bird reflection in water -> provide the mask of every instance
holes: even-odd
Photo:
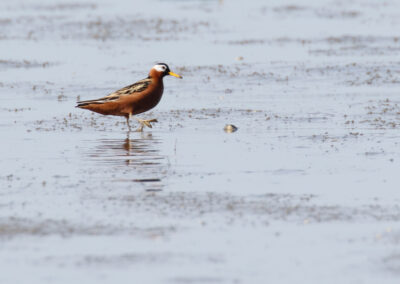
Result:
[[[137,133],[140,137],[131,138],[128,131],[127,136],[124,140],[116,139],[107,139],[97,140],[98,145],[89,154],[90,158],[98,163],[104,164],[113,167],[109,169],[114,172],[118,182],[132,182],[142,184],[147,191],[158,191],[162,190],[163,184],[162,180],[168,169],[168,159],[160,154],[160,150],[161,140],[156,138],[150,133]]]

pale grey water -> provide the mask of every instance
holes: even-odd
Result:
[[[0,268],[0,283],[378,283],[397,283],[400,269],[399,230],[399,134],[400,4],[395,1],[318,1],[253,1],[246,3],[239,1],[33,1],[4,1],[0,3]],[[102,116],[74,108],[76,100],[96,98],[145,77],[153,63],[165,62],[185,79],[165,78],[165,94],[158,107],[140,117],[157,118],[160,122],[143,133],[127,133],[123,118]],[[240,129],[229,135],[222,130],[229,122]]]

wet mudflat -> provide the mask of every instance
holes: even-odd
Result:
[[[397,283],[400,271],[399,184],[400,71],[399,42],[400,6],[396,1],[377,2],[305,1],[298,3],[286,1],[253,1],[245,4],[239,1],[146,1],[101,1],[4,1],[0,3],[0,237],[0,283],[295,283]],[[159,122],[143,133],[128,132],[123,118],[102,116],[74,108],[76,100],[97,98],[145,77],[155,62],[165,62],[185,79],[164,78],[165,92],[160,104],[141,118],[157,118]],[[225,124],[237,125],[238,132],[224,133]]]

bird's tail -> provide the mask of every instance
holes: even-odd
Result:
[[[74,107],[79,108],[84,108],[84,107],[89,105],[92,104],[101,104],[104,102],[97,100],[88,100],[84,101],[78,101],[76,106]]]
[[[74,107],[79,108],[81,108],[88,105],[89,103],[85,101],[78,101],[76,106]]]

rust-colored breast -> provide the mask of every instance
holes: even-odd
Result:
[[[130,113],[133,115],[142,113],[147,111],[153,108],[160,102],[163,92],[163,83],[161,77],[158,81],[156,77],[150,85],[149,85],[147,89],[139,93],[137,93],[131,96],[126,96],[121,99],[121,111],[125,113]]]

